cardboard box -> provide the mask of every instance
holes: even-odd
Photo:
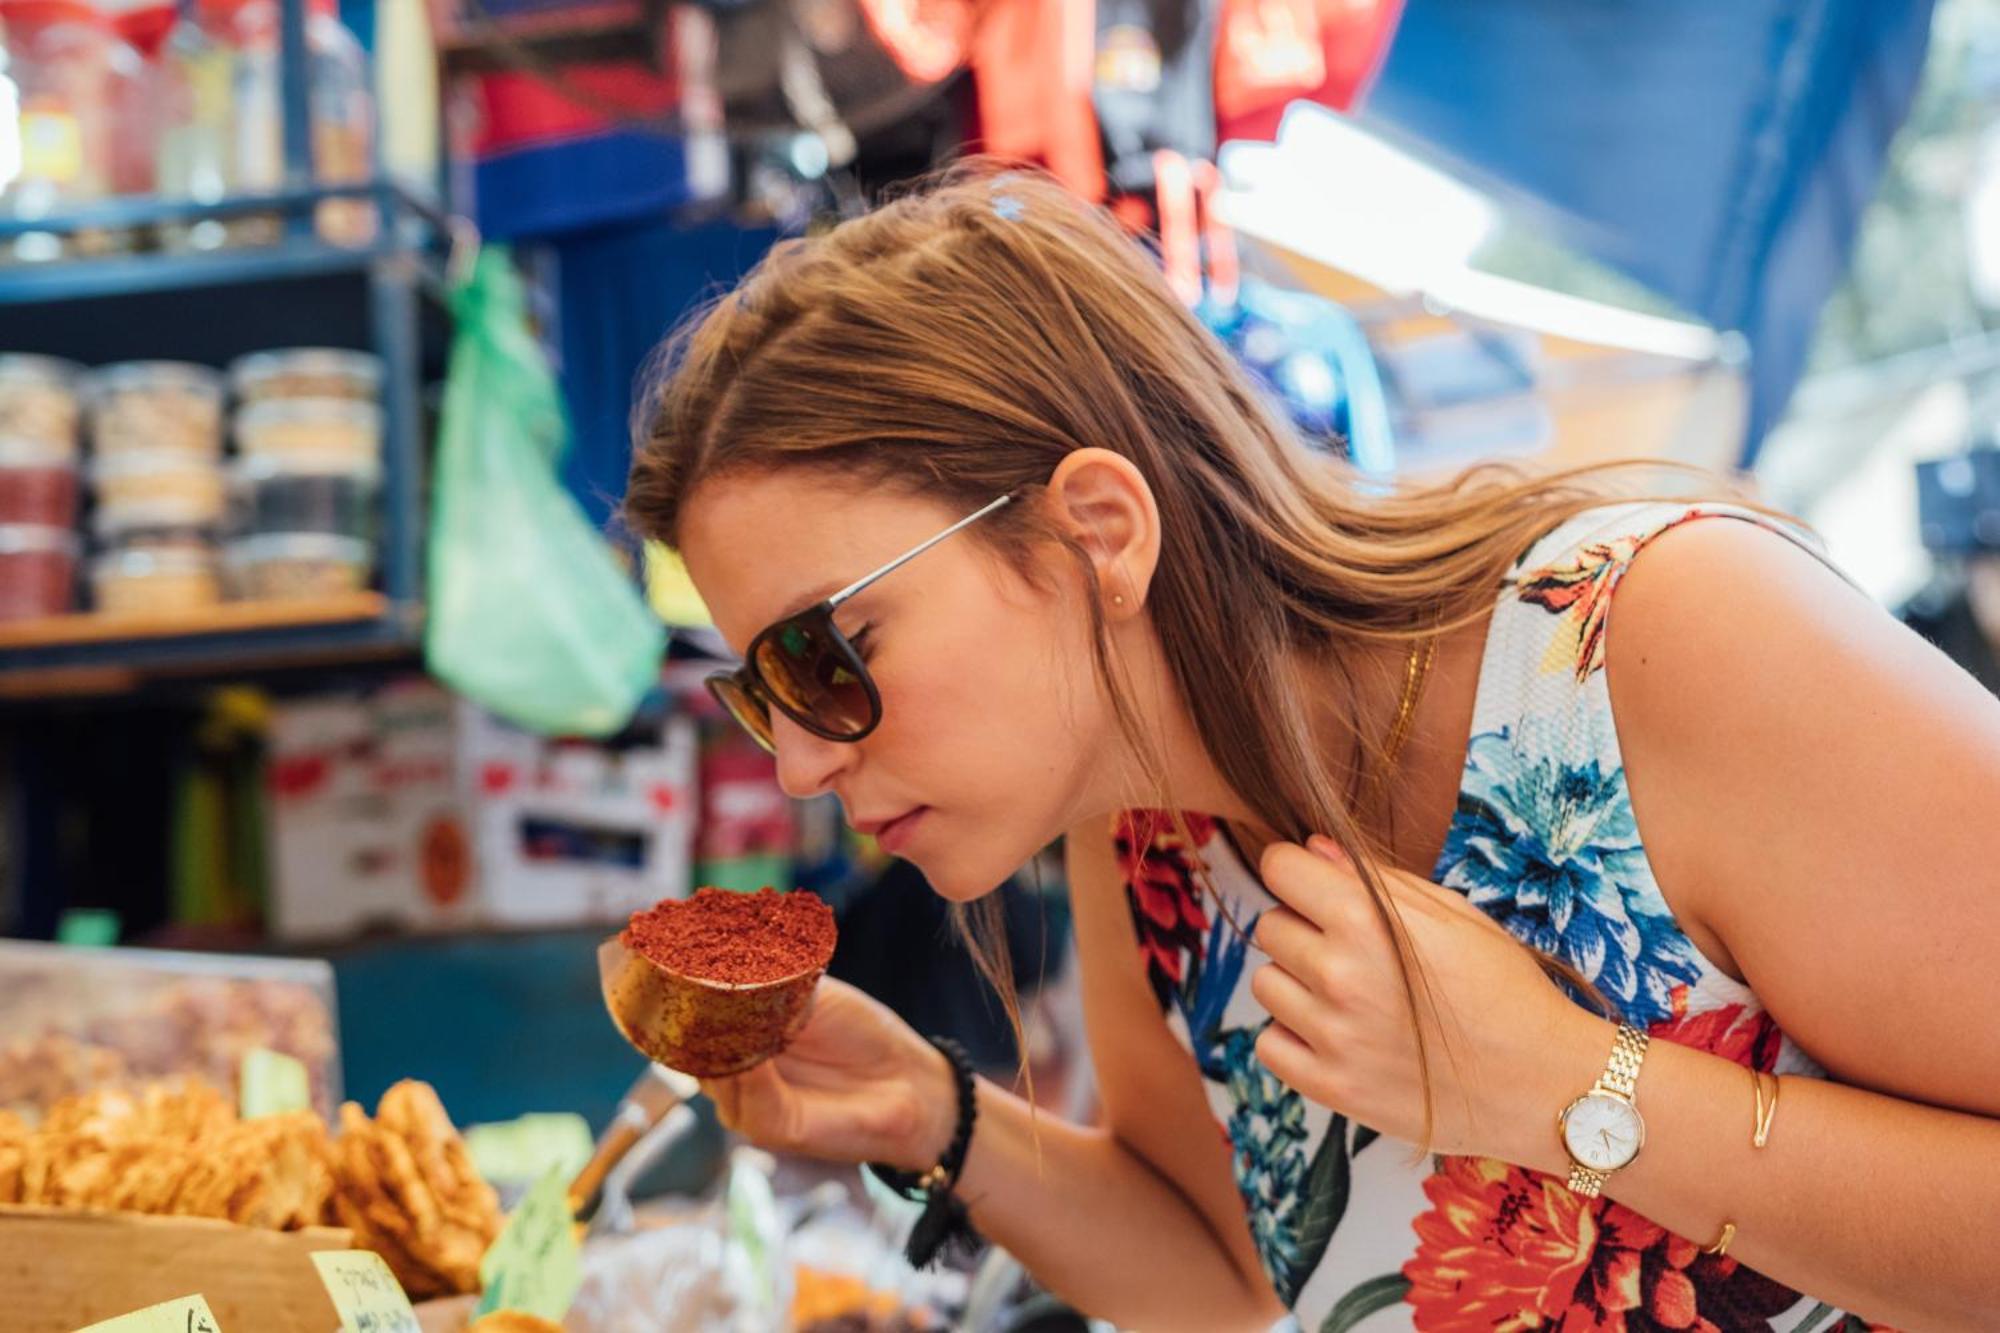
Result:
[[[688,893],[698,802],[693,726],[685,717],[669,717],[655,738],[616,745],[546,738],[514,728],[429,681],[413,678],[380,689],[285,702],[274,710],[267,783],[273,874],[269,916],[274,936],[287,941],[336,939],[376,925],[416,930],[616,923],[640,907]]]
[[[315,1251],[351,1248],[351,1233],[335,1227],[280,1233],[205,1219],[71,1211],[0,1204],[0,1290],[7,1292],[1,1322],[9,1333],[70,1333],[84,1326],[192,1294],[203,1295],[225,1333],[329,1333],[339,1327],[338,1316],[308,1255]]]
[[[460,746],[474,828],[481,914],[490,922],[508,925],[613,924],[665,897],[685,897],[689,892],[697,807],[695,731],[686,717],[669,717],[655,743],[617,747],[544,738],[512,728],[471,705],[460,705]]]
[[[371,926],[448,928],[476,923],[478,911],[457,752],[457,701],[447,691],[425,680],[409,680],[371,692],[331,695],[285,703],[274,710],[267,777],[272,874],[269,914],[272,933],[282,941],[338,938]]]

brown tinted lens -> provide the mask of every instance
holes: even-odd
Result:
[[[865,734],[874,720],[872,697],[859,665],[845,645],[836,639],[821,616],[804,616],[783,622],[761,637],[755,649],[757,673],[780,707],[807,728],[831,739],[850,739]]]
[[[733,674],[717,674],[706,679],[711,693],[762,748],[775,754],[775,743],[768,709],[760,699],[751,694]]]

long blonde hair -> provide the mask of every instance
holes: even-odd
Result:
[[[728,471],[810,467],[968,512],[1011,490],[1035,495],[1066,453],[1090,445],[1122,453],[1141,471],[1157,501],[1164,551],[1146,600],[1168,667],[1216,769],[1263,824],[1287,841],[1323,832],[1349,851],[1397,945],[1413,1015],[1427,1013],[1430,989],[1382,879],[1383,849],[1355,815],[1356,797],[1383,759],[1373,720],[1351,720],[1360,771],[1343,784],[1308,724],[1318,711],[1294,663],[1327,662],[1351,684],[1357,645],[1411,643],[1482,620],[1510,566],[1543,532],[1622,491],[1615,473],[1600,468],[1535,478],[1490,465],[1435,485],[1370,488],[1344,463],[1308,450],[1117,224],[1038,175],[972,163],[820,236],[780,243],[740,285],[683,325],[666,343],[635,418],[636,450],[625,507],[635,531],[673,545],[685,502],[697,483]],[[1126,737],[1158,779],[1157,805],[1172,810],[1171,786],[1110,656],[1103,601],[1086,551],[1037,504],[1015,503],[971,531],[1030,572],[1032,550],[1065,547],[1083,575],[1099,677]],[[1020,1022],[989,894],[968,935],[977,962]],[[1425,1144],[1433,1125],[1428,1044],[1421,1020],[1415,1026],[1425,1074]],[[1544,969],[1588,993],[1588,983],[1564,962],[1542,956]]]

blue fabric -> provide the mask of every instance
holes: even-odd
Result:
[[[1753,350],[1749,452],[1778,418],[1797,380],[1822,304],[1844,275],[1858,220],[1878,181],[1889,142],[1908,111],[1929,39],[1930,0],[1411,0],[1367,112],[1372,123],[1416,138],[1466,176],[1536,214],[1567,242],[1631,275],[1716,327],[1742,332]]]
[[[725,223],[690,227],[664,219],[571,235],[554,244],[559,302],[559,372],[573,426],[571,448],[563,463],[563,479],[596,522],[606,523],[623,496],[631,457],[629,421],[639,371],[662,338],[704,297],[734,284],[778,238],[775,231],[746,229]]]
[[[695,202],[688,178],[685,147],[678,137],[638,130],[621,130],[586,136],[557,138],[546,144],[511,149],[476,162],[474,188],[476,222],[483,236],[495,240],[543,238],[660,214]]]

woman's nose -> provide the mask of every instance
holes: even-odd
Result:
[[[853,747],[845,743],[830,741],[805,729],[774,708],[772,725],[778,781],[782,790],[793,799],[804,800],[824,794],[832,789],[833,779],[847,762]]]

